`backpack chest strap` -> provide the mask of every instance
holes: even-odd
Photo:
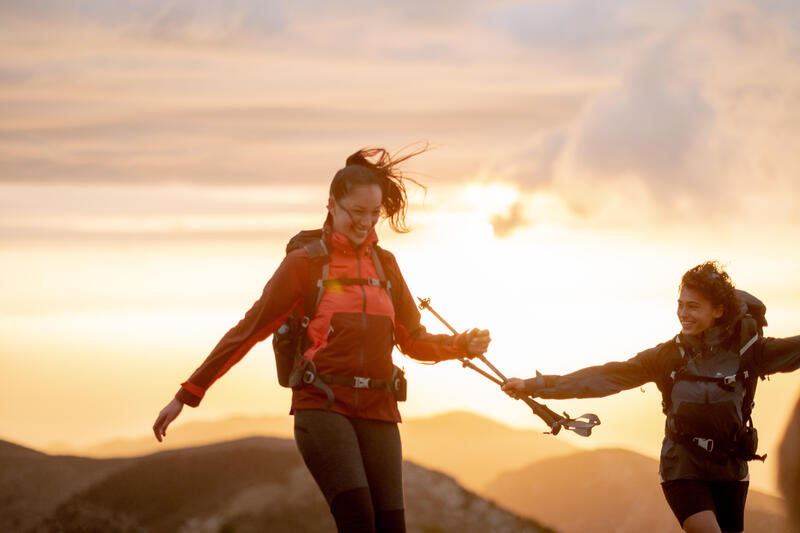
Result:
[[[679,336],[675,336],[675,341],[681,356],[682,365],[679,368],[670,372],[670,377],[673,383],[679,380],[697,382],[707,382],[716,383],[726,390],[732,390],[733,385],[737,380],[744,381],[750,378],[750,372],[746,369],[741,369],[741,361],[739,370],[734,375],[724,376],[704,376],[691,373],[686,369],[686,365],[687,359],[685,350],[681,343]],[[760,335],[756,334],[739,350],[739,356],[742,357],[758,339]]]
[[[698,382],[715,383],[725,390],[734,390],[733,386],[737,380],[743,381],[749,378],[749,372],[745,370],[729,376],[706,376],[693,374],[685,370],[681,371],[673,371],[670,376],[674,382],[681,381]]]
[[[390,283],[386,280],[371,278],[358,278],[340,277],[332,279],[319,280],[318,285],[320,284],[327,288],[343,286],[369,286],[385,288],[389,287]]]

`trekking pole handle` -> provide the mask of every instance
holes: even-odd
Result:
[[[455,335],[460,333],[454,329],[438,312],[436,312],[430,304],[430,298],[423,299],[418,297],[417,299],[420,301],[419,308],[425,310],[429,311],[441,322]]]

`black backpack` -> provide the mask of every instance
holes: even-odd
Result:
[[[310,260],[309,284],[305,292],[302,318],[294,309],[273,336],[273,347],[279,384],[284,387],[297,388],[307,385],[313,385],[325,391],[328,397],[327,410],[333,404],[333,393],[327,385],[331,383],[358,388],[388,388],[398,401],[405,401],[406,385],[403,371],[395,365],[392,380],[371,379],[360,377],[347,377],[317,374],[315,364],[303,356],[310,344],[307,334],[308,323],[313,319],[326,288],[333,285],[371,285],[385,288],[393,304],[395,300],[392,289],[392,283],[385,277],[384,270],[386,252],[377,245],[372,246],[372,258],[379,279],[361,278],[345,278],[329,279],[329,271],[330,255],[324,240],[322,229],[301,231],[290,239],[286,247],[287,254],[296,249],[305,248]]]
[[[309,284],[305,293],[303,312],[303,317],[298,317],[296,310],[292,310],[286,321],[273,335],[273,348],[275,355],[277,373],[279,384],[284,387],[290,387],[290,377],[297,361],[308,347],[308,340],[306,334],[306,330],[310,321],[314,316],[324,291],[324,282],[328,277],[328,264],[330,260],[330,256],[322,236],[322,230],[309,230],[300,232],[290,239],[286,247],[287,256],[291,251],[304,247],[309,255],[310,265]],[[311,296],[316,293],[316,297]]]
[[[692,451],[702,450],[710,457],[734,456],[748,460],[758,459],[763,461],[767,457],[757,455],[757,430],[753,427],[752,416],[756,387],[759,379],[766,379],[759,372],[754,363],[756,356],[762,348],[763,328],[767,326],[766,307],[763,302],[745,291],[737,290],[737,297],[748,306],[746,313],[735,326],[734,336],[738,336],[739,366],[734,375],[713,377],[694,375],[686,369],[687,357],[678,335],[664,347],[672,347],[670,361],[665,367],[659,388],[662,394],[662,406],[664,413],[668,416],[667,433],[672,440],[683,444]],[[671,413],[673,388],[678,381],[705,383],[715,383],[725,391],[734,391],[736,382],[742,382],[744,395],[741,401],[741,425],[735,435],[726,439],[713,439],[697,435],[698,431],[680,426],[680,421],[675,413]]]

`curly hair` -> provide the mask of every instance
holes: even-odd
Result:
[[[423,185],[415,180],[403,175],[398,168],[399,164],[428,150],[428,144],[406,154],[391,154],[383,148],[364,148],[352,154],[347,158],[345,167],[336,172],[330,186],[330,195],[338,201],[345,197],[353,187],[360,185],[378,185],[382,191],[381,216],[388,219],[390,227],[396,232],[401,233],[410,232],[405,221],[408,203],[405,185],[404,181],[409,181],[425,189]]]
[[[735,287],[729,275],[717,261],[707,261],[690,269],[683,275],[679,290],[685,287],[698,292],[711,302],[713,306],[722,305],[724,311],[717,323],[721,325],[730,325],[740,312],[740,302],[737,296]]]

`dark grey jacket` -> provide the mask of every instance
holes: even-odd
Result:
[[[714,402],[721,393],[731,395],[730,391],[723,391],[716,383],[678,382],[673,386],[670,380],[670,372],[679,366],[681,357],[676,343],[673,339],[639,353],[630,360],[589,367],[564,375],[548,375],[526,380],[527,389],[533,396],[548,399],[587,398],[607,396],[654,381],[661,391],[671,390],[673,400],[677,399]],[[738,480],[745,478],[748,472],[747,461],[729,456],[722,460],[711,461],[669,438],[666,430],[660,458],[660,473],[663,481],[678,479]],[[705,376],[728,376],[736,373],[739,367],[739,354],[740,342],[737,336],[723,333],[720,328],[709,328],[701,338],[687,338],[679,336],[687,353],[686,369],[693,374]],[[790,372],[800,368],[800,336],[785,338],[761,338],[753,349],[749,363],[755,374],[765,376],[779,372]],[[741,418],[741,399],[743,395],[743,383],[737,382],[734,386],[740,402],[736,407]],[[672,401],[672,415],[679,409],[682,401]],[[667,424],[671,423],[668,415]]]

